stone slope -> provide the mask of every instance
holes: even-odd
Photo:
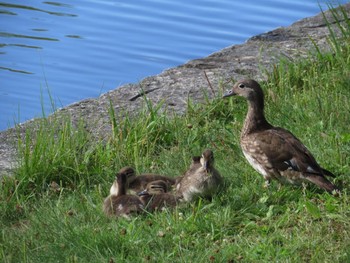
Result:
[[[135,114],[144,106],[144,99],[142,95],[144,93],[151,102],[155,104],[163,102],[163,107],[169,111],[181,114],[186,110],[188,98],[197,103],[203,101],[205,91],[211,99],[217,94],[223,82],[244,77],[249,77],[259,80],[266,79],[264,72],[271,69],[282,58],[294,61],[309,55],[315,48],[311,40],[322,50],[328,49],[327,39],[329,32],[324,16],[321,14],[300,20],[288,27],[283,27],[252,37],[243,44],[230,46],[201,59],[196,59],[177,67],[166,70],[158,75],[145,78],[140,83],[123,85],[102,95],[98,98],[88,99],[75,103],[59,110],[52,117],[59,117],[68,114],[75,123],[82,117],[87,123],[87,129],[91,130],[98,138],[102,138],[111,130],[108,110],[111,101],[117,114]],[[15,147],[18,134],[23,135],[27,129],[35,129],[35,119],[19,125],[16,129],[10,129],[0,133],[0,175],[10,174],[16,164],[16,154]],[[336,23],[329,11],[325,12],[328,22],[336,28]],[[350,3],[343,6],[348,14],[350,14]]]

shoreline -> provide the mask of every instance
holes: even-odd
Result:
[[[320,50],[327,51],[328,47],[327,38],[329,34],[329,29],[321,12],[315,16],[302,19],[287,27],[280,27],[268,32],[254,36],[242,44],[227,47],[204,58],[192,60],[180,66],[168,69],[157,75],[144,78],[139,83],[123,85],[107,92],[96,98],[86,99],[72,104],[58,110],[47,118],[60,118],[68,114],[75,125],[82,119],[86,122],[88,130],[101,140],[111,129],[108,110],[111,102],[116,113],[120,114],[135,115],[144,105],[143,92],[154,106],[162,102],[164,107],[171,113],[181,114],[186,111],[188,98],[197,103],[204,102],[206,92],[209,99],[213,98],[219,91],[221,84],[231,79],[237,79],[245,77],[251,77],[259,81],[266,79],[265,72],[271,70],[273,66],[283,58],[292,61],[307,58],[315,49],[314,42]],[[16,144],[18,136],[24,136],[27,129],[35,129],[37,118],[20,124],[16,127],[0,132],[0,176],[12,174],[16,164]],[[326,18],[330,24],[336,24],[331,14],[325,10]],[[342,6],[350,14],[350,3]],[[209,81],[213,89],[208,85]]]

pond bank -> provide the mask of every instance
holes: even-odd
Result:
[[[158,75],[145,78],[140,83],[124,85],[106,93],[97,98],[87,99],[73,104],[59,110],[50,118],[69,115],[74,123],[78,122],[81,118],[85,120],[87,129],[99,138],[103,138],[111,130],[108,110],[111,102],[117,114],[135,114],[144,106],[143,92],[152,103],[157,104],[163,101],[163,106],[170,112],[181,114],[186,110],[188,98],[195,102],[200,102],[204,100],[204,90],[211,99],[218,93],[221,82],[225,82],[231,79],[237,79],[248,76],[258,80],[266,79],[265,71],[270,69],[283,58],[293,61],[310,56],[310,51],[315,50],[314,42],[322,51],[328,48],[327,38],[329,34],[329,30],[322,14],[300,20],[288,27],[278,28],[272,31],[255,36],[247,40],[244,44],[231,46],[214,53],[207,57],[190,61],[180,66],[166,70]],[[20,125],[15,129],[10,129],[0,133],[0,175],[10,174],[16,163],[16,141],[18,135],[24,135],[27,129],[35,129],[37,121],[31,120]],[[326,11],[327,21],[334,24],[334,19],[330,13]],[[350,4],[346,4],[344,7],[348,14],[350,10]]]

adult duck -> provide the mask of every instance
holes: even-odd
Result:
[[[244,155],[252,167],[264,177],[267,187],[270,183],[271,179],[275,179],[282,183],[300,184],[304,182],[310,182],[331,193],[338,192],[338,188],[325,177],[328,176],[334,177],[333,174],[319,165],[309,150],[304,146],[300,140],[287,130],[282,128],[271,125],[266,119],[264,115],[264,93],[258,82],[250,79],[246,79],[237,82],[230,91],[223,96],[226,97],[237,95],[245,98],[248,103],[248,110],[241,133],[240,140],[240,144]]]

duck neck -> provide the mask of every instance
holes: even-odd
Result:
[[[117,184],[118,186],[118,196],[126,195],[127,189],[127,182],[125,176],[123,176],[120,181],[119,179]]]
[[[248,110],[244,123],[241,134],[241,138],[251,133],[253,133],[257,131],[267,129],[271,127],[271,126],[267,121],[264,115],[264,102],[263,98],[259,98],[261,99],[248,100]]]
[[[118,194],[119,196],[126,195],[126,188],[125,184],[123,185],[119,185],[119,189]]]

